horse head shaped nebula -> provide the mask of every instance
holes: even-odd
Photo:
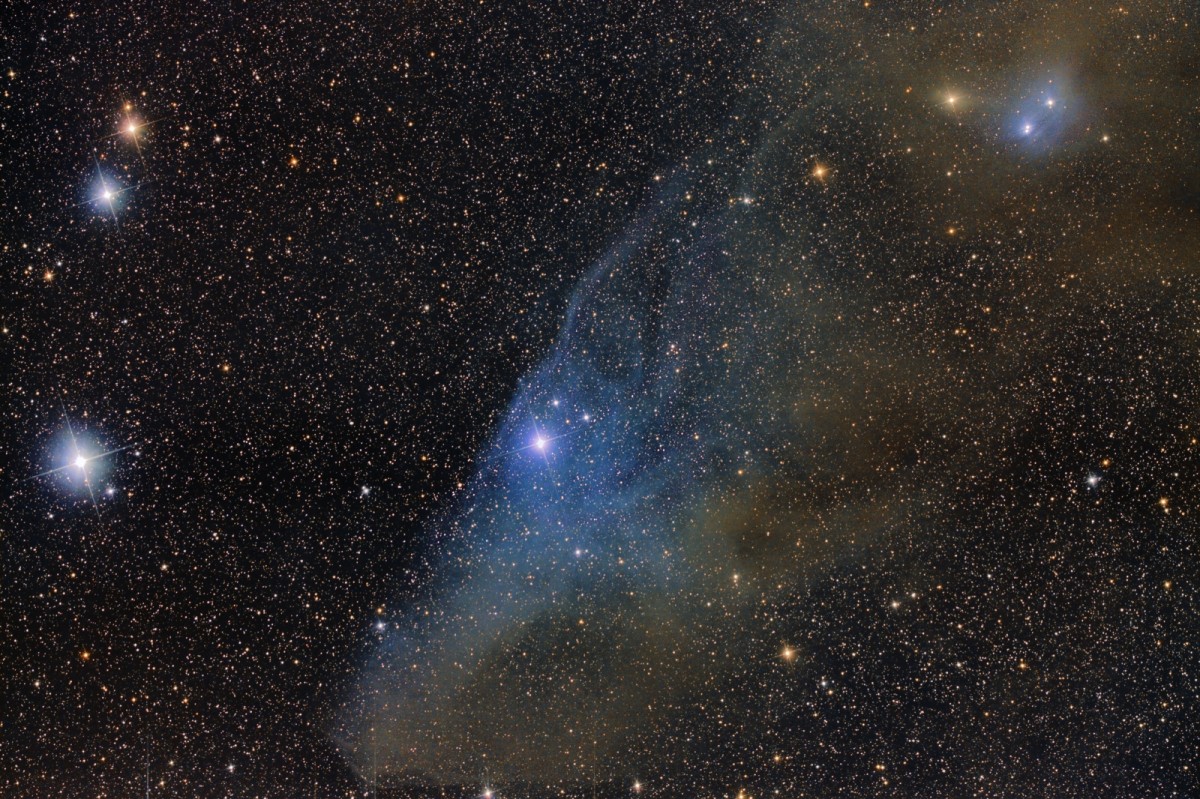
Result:
[[[892,444],[906,429],[883,407],[876,423],[896,422],[887,433],[861,439],[837,407],[849,394],[871,393],[871,382],[896,377],[886,369],[851,369],[824,341],[827,313],[793,290],[797,282],[820,280],[822,267],[797,254],[782,266],[762,248],[779,235],[777,220],[742,201],[711,209],[700,223],[679,222],[688,183],[683,176],[668,186],[576,288],[558,342],[543,364],[521,385],[463,501],[431,525],[433,580],[391,624],[344,713],[339,739],[360,763],[382,761],[391,773],[451,782],[472,779],[484,763],[509,779],[552,780],[582,775],[582,763],[621,774],[625,752],[646,746],[646,735],[705,685],[724,678],[743,663],[732,643],[766,596],[790,588],[849,536],[869,536],[891,514],[875,501],[896,485],[884,475],[876,479],[876,496],[837,488],[847,472],[879,474],[907,453]],[[835,475],[811,467],[815,453],[844,468]]]
[[[889,652],[912,652],[909,641],[937,634],[880,618],[920,593],[885,594],[910,576],[926,590],[942,590],[928,563],[939,558],[945,571],[991,586],[995,570],[979,552],[1000,552],[1009,540],[1042,540],[1044,502],[1013,503],[1010,485],[1038,497],[1050,469],[1025,468],[1024,463],[1062,463],[1052,451],[1076,417],[1060,415],[1047,365],[1098,357],[1085,329],[1070,328],[1069,287],[1085,277],[1110,292],[1134,293],[1136,281],[1113,283],[1099,251],[1154,250],[1159,264],[1174,234],[1117,237],[1136,226],[1136,205],[1081,200],[1058,185],[1081,174],[1102,175],[1107,141],[1093,124],[1101,89],[1122,101],[1117,87],[1072,91],[1067,79],[1045,77],[1040,57],[1021,68],[1007,55],[972,73],[973,109],[936,108],[912,91],[902,47],[860,57],[860,37],[833,35],[839,24],[778,37],[760,89],[779,113],[737,116],[706,151],[682,161],[574,289],[555,345],[517,390],[462,499],[428,524],[423,588],[403,600],[364,666],[332,732],[352,762],[428,783],[465,783],[485,771],[498,780],[542,782],[630,778],[650,762],[683,779],[700,763],[710,775],[772,750],[790,729],[842,741],[845,751],[871,751],[852,727],[831,728],[807,694],[779,687],[800,673],[820,696],[835,696],[835,675],[894,662],[852,640],[887,642]],[[864,674],[861,695],[903,697],[919,716],[947,683],[929,682],[931,694],[903,693],[918,680],[879,682]],[[937,718],[942,752],[968,752],[978,733],[968,715]],[[817,785],[831,773],[797,758],[781,766],[804,776],[762,785]],[[1032,238],[1030,227],[1068,218],[1084,207],[1091,222]],[[932,26],[923,36],[934,50],[968,45]],[[844,586],[872,580],[879,594],[846,596]],[[920,747],[902,735],[880,747],[899,753]],[[837,71],[803,71],[810,59],[839,64]],[[875,729],[907,729],[903,723],[874,718]],[[894,704],[855,705],[860,716]],[[946,75],[922,74],[929,85],[945,85]],[[994,658],[1013,640],[996,635]],[[969,533],[977,549],[955,547]],[[858,24],[873,30],[873,9]],[[958,648],[988,646],[973,637]]]
[[[345,745],[366,758],[366,741],[383,740],[389,768],[452,780],[472,775],[480,762],[513,763],[512,776],[529,777],[567,773],[586,749],[618,750],[634,731],[650,695],[660,693],[670,672],[656,673],[683,629],[701,622],[686,597],[715,569],[686,531],[711,490],[740,457],[718,428],[740,423],[730,412],[727,393],[748,377],[729,351],[738,276],[700,234],[681,241],[654,216],[642,220],[582,281],[573,298],[558,343],[544,364],[520,387],[463,503],[436,523],[438,576],[426,596],[393,625],[347,714]]]

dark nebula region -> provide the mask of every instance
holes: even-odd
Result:
[[[1200,797],[1200,7],[1192,3],[896,2],[422,3],[26,4],[4,14],[0,181],[6,417],[0,462],[0,795],[7,797],[711,797]]]

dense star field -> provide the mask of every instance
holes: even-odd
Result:
[[[0,454],[0,795],[17,799],[168,797],[1034,797],[1200,797],[1200,7],[1190,2],[649,2],[513,4],[482,2],[26,4],[0,21],[3,424]]]

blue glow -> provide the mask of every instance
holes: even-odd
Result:
[[[130,188],[112,175],[107,173],[101,167],[97,167],[95,176],[88,186],[84,203],[94,215],[116,220],[119,212],[127,205],[127,196]]]
[[[740,372],[715,357],[742,307],[718,298],[734,296],[745,280],[711,244],[678,230],[667,240],[680,243],[663,258],[662,225],[653,217],[615,245],[577,286],[555,349],[519,389],[460,504],[429,524],[438,548],[429,556],[437,571],[419,598],[411,599],[369,659],[348,711],[342,741],[353,750],[373,724],[399,747],[399,736],[420,744],[421,753],[437,751],[441,716],[486,690],[487,673],[476,669],[482,658],[501,656],[502,641],[523,647],[570,646],[570,641],[523,640],[545,624],[568,631],[573,641],[588,615],[629,613],[630,624],[597,646],[632,646],[657,625],[692,625],[692,607],[676,598],[708,582],[707,557],[686,557],[680,529],[704,529],[687,521],[701,510],[711,468],[726,458],[716,428],[728,429],[731,396],[708,397],[710,379],[740,384]],[[522,661],[511,675],[511,689],[542,682],[533,672],[544,659]],[[509,697],[507,688],[478,716],[490,725]],[[635,621],[642,601],[666,614],[655,621]],[[639,699],[629,695],[628,719],[636,719]],[[577,696],[579,714],[592,713],[586,696]],[[693,313],[698,304],[713,309],[709,314]],[[695,366],[685,372],[676,367],[683,361]]]
[[[1022,96],[1011,116],[1006,135],[1025,150],[1048,151],[1068,141],[1078,117],[1078,105],[1080,101],[1062,81],[1047,80],[1042,86]]]
[[[116,464],[115,458],[130,447],[106,447],[104,441],[85,428],[76,429],[67,419],[64,427],[55,438],[45,454],[41,471],[27,478],[48,484],[78,501],[87,500],[96,514],[100,515],[100,501],[115,499],[120,491],[112,481]]]

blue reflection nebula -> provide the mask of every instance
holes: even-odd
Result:
[[[475,736],[511,735],[496,730],[511,703],[524,703],[521,740],[478,745],[487,751],[511,750],[517,759],[535,758],[539,769],[552,769],[565,754],[550,736],[562,721],[616,713],[635,720],[651,686],[629,689],[622,699],[602,698],[625,673],[605,666],[637,653],[663,661],[661,635],[670,630],[705,631],[716,612],[689,597],[724,579],[735,559],[720,536],[703,542],[707,498],[721,489],[741,451],[762,447],[749,436],[746,408],[760,408],[761,374],[745,308],[750,282],[704,234],[705,226],[674,222],[684,190],[667,187],[660,201],[593,268],[575,290],[558,343],[544,363],[522,383],[463,503],[430,526],[437,545],[428,560],[434,579],[383,637],[350,702],[339,734],[345,748],[366,756],[361,744],[371,729],[383,731],[389,752],[463,750]],[[459,762],[434,759],[413,766],[452,772]],[[615,721],[607,727],[607,745],[619,746],[625,727]],[[529,697],[553,688],[556,693],[530,704]],[[738,346],[738,359],[729,357],[730,341]]]
[[[1025,149],[1036,151],[1047,151],[1067,140],[1078,117],[1078,100],[1063,82],[1051,80],[1022,97],[1009,123],[1007,135]]]

